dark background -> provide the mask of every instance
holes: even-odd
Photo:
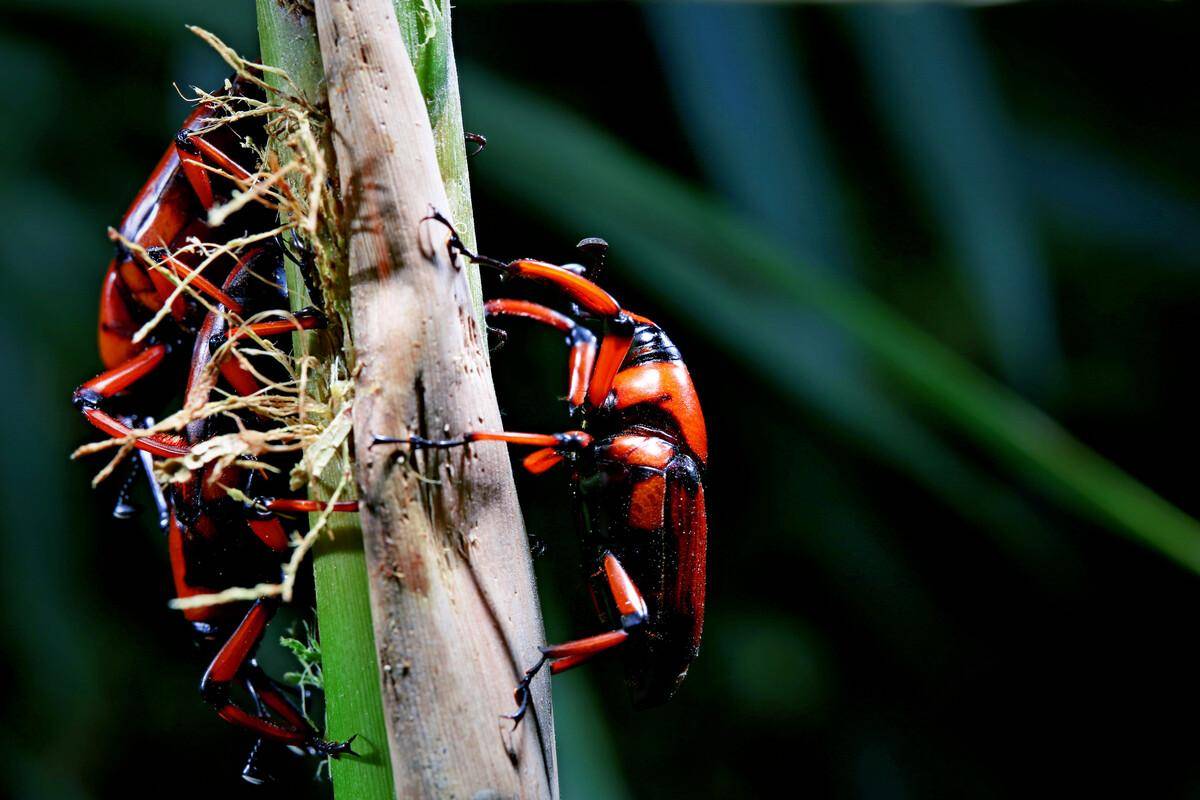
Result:
[[[707,230],[661,222],[690,214],[684,195],[743,221],[797,275],[817,274],[873,296],[1015,391],[1167,500],[1195,514],[1195,309],[1200,290],[1200,120],[1194,83],[1197,10],[1191,3],[1008,5],[978,9],[461,3],[455,18],[467,126],[493,141],[472,164],[479,238],[485,252],[565,260],[581,236],[604,235],[613,245],[609,285],[619,298],[667,326],[689,361],[710,426],[710,617],[704,650],[677,700],[657,711],[631,712],[614,663],[561,676],[554,685],[565,798],[811,796],[879,798],[1079,792],[1194,797],[1200,788],[1195,721],[1200,710],[1195,614],[1200,582],[1189,569],[1097,522],[1048,475],[1013,463],[951,422],[940,405],[880,368],[870,347],[756,273],[757,262],[695,247]],[[257,52],[252,3],[10,0],[0,9],[0,352],[4,389],[0,394],[0,786],[17,798],[117,797],[144,790],[178,797],[323,794],[303,763],[285,786],[253,791],[236,777],[248,742],[207,710],[194,691],[201,671],[169,597],[165,550],[151,521],[112,523],[106,497],[87,488],[95,464],[67,462],[70,450],[92,437],[68,403],[71,388],[98,370],[94,333],[97,288],[110,252],[104,228],[117,220],[187,110],[170,83],[215,85],[226,70],[182,25],[202,24],[247,54]],[[520,481],[530,532],[547,550],[539,562],[551,640],[595,630],[583,598],[562,476]],[[512,429],[558,429],[566,365],[559,341],[520,330],[495,357],[498,389]],[[644,175],[672,174],[688,191],[675,197],[657,183],[605,185],[618,155]],[[665,248],[679,259],[638,257]],[[597,155],[595,141],[621,145]]]

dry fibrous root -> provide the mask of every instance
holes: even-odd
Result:
[[[208,226],[215,228],[247,205],[256,203],[278,212],[278,226],[219,242],[206,242],[192,236],[175,249],[155,254],[111,229],[110,237],[176,286],[167,301],[134,335],[133,343],[141,342],[170,316],[173,305],[182,297],[223,318],[228,334],[193,381],[180,410],[127,436],[85,444],[72,457],[116,451],[94,478],[93,486],[108,478],[135,450],[136,440],[162,434],[180,434],[193,422],[219,416],[234,420],[237,430],[195,443],[186,455],[154,460],[155,479],[166,488],[206,473],[215,482],[226,468],[273,469],[258,457],[289,452],[297,457],[288,480],[292,491],[327,497],[323,512],[315,516],[305,533],[291,532],[292,553],[283,567],[280,581],[173,600],[172,607],[185,608],[277,596],[290,601],[300,564],[326,527],[335,502],[353,498],[349,440],[353,388],[346,295],[346,262],[337,197],[330,191],[330,174],[322,143],[328,135],[327,114],[307,101],[284,71],[244,59],[214,35],[196,27],[190,29],[213,48],[241,81],[262,91],[259,98],[233,92],[232,80],[216,93],[197,89],[184,99],[220,110],[206,131],[251,117],[264,118],[268,142],[241,141],[259,167],[250,175],[236,175],[204,162],[194,163],[237,186],[230,200],[208,209]],[[286,309],[260,311],[244,318],[196,287],[208,267],[227,259],[237,260],[254,247],[277,242],[289,259],[303,266],[291,293],[311,291],[310,299],[319,302],[329,325],[323,332],[274,337],[259,336],[250,326],[265,321],[297,318]],[[231,393],[218,386],[221,364],[232,358],[263,387],[249,396]],[[336,460],[342,467],[339,479],[329,482],[327,466]],[[238,502],[249,500],[238,487],[221,487]],[[167,266],[182,259],[195,266],[184,272]]]

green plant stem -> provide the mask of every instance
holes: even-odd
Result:
[[[334,515],[329,524],[330,537],[323,537],[314,550],[314,567],[326,703],[326,736],[341,739],[357,733],[355,748],[362,756],[331,761],[331,775],[337,797],[359,800],[383,800],[395,797],[381,697],[377,652],[374,640],[361,526],[353,515]],[[439,16],[431,16],[421,0],[397,0],[397,15],[430,112],[440,167],[456,224],[469,242],[475,241],[457,81],[450,44],[449,5],[439,5]],[[256,0],[262,62],[285,69],[309,102],[323,106],[325,90],[323,69],[314,18],[276,0]],[[335,458],[310,492],[313,497],[326,500],[345,468],[345,462]],[[296,268],[288,262],[288,277],[293,309],[309,304],[309,297]],[[320,339],[308,334],[296,336],[297,345],[327,361],[334,354],[319,352]],[[477,268],[469,272],[477,314],[483,315]],[[339,286],[335,306],[348,307],[348,288]],[[333,164],[333,148],[326,148],[327,163]]]

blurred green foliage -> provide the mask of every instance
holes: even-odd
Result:
[[[746,797],[790,793],[866,797],[1026,794],[1033,790],[1180,796],[1200,789],[1188,724],[1200,710],[1193,682],[1200,660],[1190,636],[1198,589],[1195,573],[1115,533],[1129,534],[1195,567],[1196,539],[1193,500],[1191,373],[1200,250],[1199,115],[1189,79],[1197,10],[1183,4],[1091,8],[1015,5],[973,10],[947,8],[463,3],[455,15],[466,125],[489,136],[489,149],[473,162],[480,247],[495,255],[570,259],[573,240],[593,234],[611,241],[613,293],[668,327],[687,358],[707,408],[713,442],[711,600],[705,650],[675,703],[637,715],[628,710],[613,663],[561,677],[554,685],[564,797]],[[246,743],[200,704],[186,632],[167,608],[165,555],[152,526],[108,521],[105,496],[87,491],[90,466],[64,460],[88,435],[67,402],[70,388],[96,368],[93,335],[97,283],[109,253],[103,227],[115,221],[185,111],[169,82],[215,84],[223,67],[182,29],[185,21],[208,27],[245,52],[255,46],[253,11],[242,3],[7,2],[0,16],[1,268],[6,286],[0,345],[9,390],[0,396],[3,620],[3,780],[14,797],[111,797],[142,784],[185,796],[248,792],[236,777]],[[560,476],[520,482],[530,530],[548,552],[539,562],[551,639],[592,631]],[[494,357],[502,404],[513,429],[559,429],[564,375],[561,343],[521,328]],[[283,789],[320,796],[302,766]]]

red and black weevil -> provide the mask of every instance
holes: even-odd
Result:
[[[123,242],[130,242],[143,250],[150,262],[188,280],[192,288],[206,300],[236,314],[243,314],[243,306],[219,286],[241,264],[227,257],[209,265],[204,274],[195,274],[199,255],[170,256],[192,236],[210,244],[221,244],[241,235],[270,229],[277,222],[275,209],[252,202],[228,218],[218,229],[207,223],[208,210],[231,197],[232,191],[252,178],[256,155],[241,144],[247,138],[262,147],[266,138],[262,117],[221,121],[222,108],[214,103],[202,103],[189,115],[115,229],[120,241],[103,280],[100,297],[98,331],[99,352],[106,371],[76,389],[73,401],[92,425],[110,436],[129,436],[133,427],[146,422],[147,417],[125,406],[118,415],[109,408],[117,395],[125,395],[148,375],[178,372],[205,309],[186,293],[172,298],[176,284]],[[152,436],[140,438],[135,446],[152,455],[167,457],[181,455],[178,437]],[[134,342],[137,331],[169,302],[171,306],[168,324],[157,326],[144,340]],[[231,79],[229,96],[262,99],[260,89],[238,77]],[[307,258],[297,258],[311,297],[320,305],[320,291]],[[476,155],[487,145],[485,136],[467,132],[464,137]],[[319,313],[307,308],[295,314],[307,327],[319,324]],[[132,471],[117,501],[118,509],[127,510],[126,493],[135,476]],[[167,379],[159,385],[174,386],[177,382]]]
[[[291,545],[277,514],[322,511],[325,505],[313,500],[270,498],[272,482],[266,471],[208,464],[184,481],[173,483],[165,495],[155,487],[154,495],[165,532],[177,598],[216,593],[233,586],[248,586],[276,582]],[[259,666],[254,657],[279,600],[266,598],[255,601],[184,608],[183,614],[192,627],[198,647],[211,659],[199,689],[221,718],[253,733],[257,738],[242,774],[248,780],[260,783],[265,775],[262,759],[264,742],[290,746],[318,756],[351,753],[350,742],[326,742]],[[202,406],[216,389],[248,397],[263,390],[258,376],[273,376],[270,359],[250,357],[250,368],[220,346],[229,340],[277,335],[324,326],[323,316],[314,311],[230,328],[229,311],[287,309],[281,250],[273,242],[244,252],[219,289],[226,299],[206,315],[196,332],[186,387],[188,401]],[[179,457],[212,437],[255,425],[255,420],[219,415],[194,420],[181,435],[161,434],[134,440],[144,456]],[[125,390],[145,373],[121,369],[84,384],[108,398]],[[251,711],[231,699],[236,686],[244,688],[254,707]],[[246,503],[231,500],[225,487],[236,487],[252,499]],[[129,435],[130,429],[123,423],[104,429],[114,437]],[[356,512],[356,501],[333,504],[334,512]],[[205,377],[215,367],[220,377],[215,385]]]
[[[251,371],[229,353],[214,366],[218,346],[229,338],[275,336],[326,325],[323,315],[311,308],[287,315],[281,257],[289,251],[276,239],[213,262],[199,275],[199,255],[179,255],[180,249],[192,236],[211,247],[276,226],[276,210],[251,203],[214,228],[207,223],[208,211],[251,181],[256,164],[253,149],[241,147],[247,138],[260,148],[267,140],[261,116],[229,122],[216,103],[202,103],[190,114],[118,225],[118,249],[106,272],[101,291],[98,335],[100,354],[106,371],[76,389],[73,399],[90,424],[112,438],[131,438],[139,456],[119,492],[114,514],[127,517],[133,510],[127,498],[139,467],[146,474],[167,540],[176,593],[181,598],[277,580],[289,542],[276,514],[326,511],[324,502],[273,497],[263,471],[228,468],[216,476],[211,465],[164,493],[152,477],[152,459],[178,457],[236,424],[228,417],[196,420],[180,435],[164,433],[135,437],[135,429],[153,425],[146,409],[151,395],[170,395],[186,367],[188,393],[203,384],[198,378],[216,365],[223,390],[246,396],[261,390],[255,372],[272,366],[264,362]],[[211,661],[200,690],[221,717],[258,736],[242,776],[257,783],[263,774],[260,757],[265,741],[328,756],[350,752],[350,742],[325,742],[255,662],[255,653],[278,601],[267,598],[256,602],[190,608],[184,612]],[[307,258],[294,258],[316,303],[321,298]],[[229,96],[261,98],[253,85],[234,78]],[[161,269],[187,280],[205,302],[181,293]],[[261,495],[241,506],[231,500],[222,485]],[[165,309],[168,316],[141,341],[135,341],[136,331]],[[253,712],[231,700],[231,690],[240,684],[248,693]],[[239,319],[279,309],[281,318],[241,325]],[[467,133],[466,138],[476,155],[487,142],[481,135]],[[334,503],[333,512],[357,512],[357,501]]]
[[[229,498],[224,486],[240,487],[247,496],[268,493],[273,482],[268,472],[231,466],[223,470],[210,463],[184,482],[172,484],[168,523],[169,552],[176,593],[181,598],[217,592],[232,586],[249,586],[276,581],[291,546],[277,513],[320,511],[325,506],[317,501],[258,497],[244,504]],[[253,778],[262,740],[300,748],[318,756],[350,752],[350,742],[326,742],[256,665],[254,655],[279,601],[261,598],[251,604],[210,605],[185,609],[185,618],[192,624],[198,642],[212,657],[199,689],[221,718],[246,729],[259,737],[243,775]],[[271,376],[272,362],[262,358],[249,368],[220,345],[251,335],[270,336],[323,326],[323,320],[315,311],[299,318],[282,318],[231,328],[225,308],[219,306],[207,315],[196,336],[187,388],[189,403],[205,403],[215,387],[202,379],[219,353],[225,354],[216,366],[226,390],[246,397],[263,390],[258,376]],[[234,301],[247,308],[287,309],[282,257],[276,246],[257,247],[242,257],[221,288]],[[252,420],[233,420],[222,414],[195,420],[184,431],[184,447],[189,448],[221,434],[254,424]],[[231,690],[240,683],[246,688],[255,706],[253,712],[232,701]],[[333,511],[357,512],[357,502],[335,503]]]
[[[205,274],[193,274],[194,257],[168,255],[193,236],[212,246],[244,234],[267,230],[276,223],[273,210],[249,206],[215,229],[205,222],[208,210],[251,176],[249,151],[237,149],[241,138],[266,139],[260,122],[218,123],[218,107],[203,103],[189,117],[121,221],[118,234],[147,253],[151,261],[187,279],[212,308],[206,314],[201,303],[183,294],[171,300],[174,284],[122,243],[105,275],[100,301],[99,348],[106,371],[76,389],[73,398],[91,424],[111,437],[125,438],[152,421],[145,413],[149,394],[169,395],[180,382],[168,379],[187,365],[187,391],[208,386],[195,401],[203,404],[213,387],[199,378],[216,366],[224,390],[247,396],[262,389],[255,375],[271,372],[269,359],[248,370],[226,347],[224,359],[213,365],[217,348],[229,338],[273,336],[325,326],[323,315],[311,308],[289,315],[282,271],[283,244],[270,240],[210,265]],[[314,501],[260,497],[245,505],[231,501],[222,486],[270,494],[270,483],[261,471],[229,468],[216,475],[211,465],[164,493],[151,477],[151,491],[165,532],[177,595],[181,598],[277,580],[290,543],[276,513],[322,511],[324,506]],[[256,602],[191,608],[183,612],[210,661],[200,691],[221,717],[258,736],[242,775],[255,783],[263,778],[262,747],[265,741],[330,756],[351,751],[348,742],[326,742],[256,663],[254,655],[278,601],[267,598]],[[196,420],[181,435],[162,433],[134,439],[145,475],[152,475],[152,457],[180,457],[211,437],[236,429],[237,423],[225,416]],[[142,342],[134,342],[134,333],[170,302],[169,317]],[[277,309],[281,318],[229,327],[230,321]],[[133,511],[125,498],[134,478],[133,471],[119,492],[116,514],[123,516]],[[232,702],[232,688],[244,687],[254,710]],[[357,502],[335,504],[334,511],[357,511]],[[235,80],[233,94],[244,93],[248,87]]]
[[[219,287],[223,278],[237,266],[230,257],[217,260],[201,274],[192,273],[200,258],[196,255],[170,256],[191,237],[218,245],[246,232],[268,230],[275,212],[255,204],[248,205],[216,229],[207,224],[207,212],[215,203],[228,199],[238,180],[247,181],[251,175],[250,152],[239,145],[243,139],[264,140],[263,122],[250,119],[218,125],[222,111],[216,104],[203,103],[190,114],[115,229],[120,239],[101,286],[97,345],[106,371],[75,390],[74,401],[91,425],[111,436],[123,436],[144,421],[145,406],[129,403],[128,391],[152,374],[179,376],[194,334],[205,312],[201,304],[186,294],[174,296],[175,284],[150,262],[188,280],[193,289],[208,300],[240,313],[243,308]],[[178,441],[155,435],[139,440],[138,449],[159,456],[178,455]],[[170,302],[170,317],[139,342],[133,341],[138,330]],[[232,84],[232,96],[252,96],[257,89],[237,79]],[[160,387],[177,386],[176,379],[157,382]]]
[[[508,276],[546,283],[567,295],[577,314],[601,320],[605,328],[602,340],[570,316],[529,301],[497,298],[486,303],[487,315],[528,318],[564,333],[570,349],[568,402],[572,417],[580,421],[582,430],[550,434],[472,431],[447,440],[375,436],[372,445],[395,443],[421,448],[449,448],[487,440],[539,448],[522,461],[529,472],[542,473],[564,460],[571,463],[582,531],[596,559],[592,590],[602,618],[612,629],[594,636],[542,648],[542,656],[526,673],[516,689],[517,710],[509,717],[519,722],[528,708],[530,681],[547,662],[555,675],[617,646],[624,650],[627,677],[636,707],[648,707],[666,701],[676,692],[698,652],[703,624],[706,577],[707,526],[703,477],[708,455],[706,427],[694,385],[676,347],[657,324],[627,310],[588,277],[589,269],[579,265],[562,266],[526,259],[504,262],[470,252],[442,214],[430,216],[450,229],[451,261],[459,254]],[[581,241],[579,249],[594,271],[602,264],[608,246],[599,238]]]

